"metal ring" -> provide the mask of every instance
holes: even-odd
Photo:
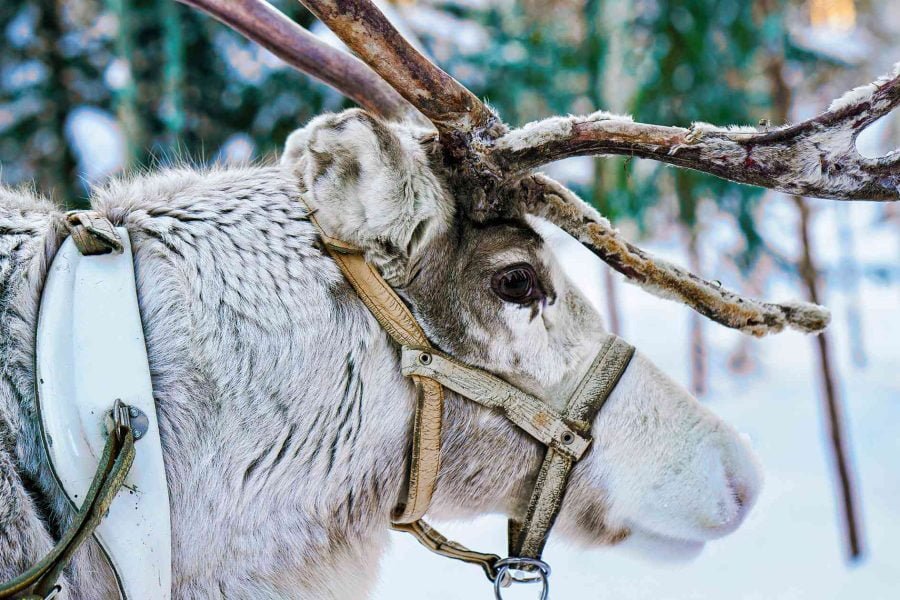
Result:
[[[50,590],[44,598],[44,600],[52,600],[58,596],[62,589],[61,585],[55,584]]]
[[[423,365],[429,365],[432,361],[432,357],[430,353],[424,352],[419,355],[419,362]]]
[[[508,557],[497,562],[495,566],[497,573],[494,583],[495,600],[503,600],[501,588],[507,587],[513,583],[519,583],[528,584],[540,582],[542,586],[540,600],[547,600],[549,595],[549,577],[551,570],[548,564],[538,559],[521,557]],[[534,576],[518,576],[513,573],[517,571],[534,573]]]
[[[111,411],[111,416],[115,434],[120,440],[123,439],[123,432],[131,428],[131,422],[128,409],[128,405],[124,404],[121,399],[117,398]]]

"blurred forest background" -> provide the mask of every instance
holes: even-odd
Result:
[[[767,522],[765,514],[750,519],[764,543],[783,544],[785,565],[804,558],[813,569],[839,568],[810,585],[779,585],[758,598],[859,597],[860,576],[840,579],[852,563],[865,570],[865,598],[892,597],[900,587],[900,564],[900,548],[899,538],[900,442],[893,432],[900,421],[900,351],[897,344],[900,265],[900,205],[828,202],[786,197],[692,172],[624,158],[578,158],[547,168],[634,237],[640,237],[657,253],[758,297],[804,296],[835,308],[835,324],[824,337],[804,338],[792,334],[764,343],[725,332],[684,308],[648,300],[602,266],[584,267],[583,280],[596,283],[600,307],[612,330],[625,335],[743,430],[750,429],[784,503],[795,508]],[[552,114],[587,113],[600,109],[633,114],[637,121],[686,126],[695,121],[766,126],[811,117],[843,92],[891,70],[900,57],[900,1],[887,0],[398,0],[378,4],[415,44],[517,126]],[[288,133],[319,113],[351,106],[333,90],[284,66],[278,59],[202,14],[169,0],[15,0],[0,3],[0,172],[5,185],[31,184],[70,208],[84,206],[91,187],[114,175],[174,163],[240,163],[275,156]],[[899,146],[900,120],[895,114],[868,129],[858,144],[865,155],[879,155]],[[723,561],[756,561],[744,588],[758,588],[770,571],[756,544]],[[339,44],[297,1],[279,0],[273,4],[321,37]],[[419,552],[400,543],[389,563],[382,597],[399,598],[402,578],[390,565]],[[679,576],[660,576],[662,593],[647,585],[624,597],[681,597]],[[625,564],[617,566],[617,577],[655,577],[653,569]],[[594,558],[596,585],[616,589],[601,561]],[[712,583],[723,577],[709,566],[685,572]],[[454,588],[434,598],[465,597]],[[736,597],[730,586],[709,592]],[[773,432],[772,421],[794,416]],[[802,496],[816,505],[800,510]],[[783,571],[803,579],[805,570]],[[569,577],[573,596],[581,587]]]

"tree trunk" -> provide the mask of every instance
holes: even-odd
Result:
[[[690,340],[691,374],[690,381],[691,391],[697,396],[706,395],[708,375],[707,370],[707,354],[703,326],[703,319],[697,311],[690,311]],[[699,234],[696,225],[688,231],[688,258],[691,271],[699,274],[701,270],[701,264],[699,252]]]
[[[585,27],[584,50],[588,75],[588,95],[594,108],[598,109],[605,104],[602,92],[606,61],[608,32],[600,30],[606,22],[603,17],[604,0],[586,0],[583,7],[583,15]],[[591,192],[591,203],[605,216],[611,219],[615,217],[607,198],[614,186],[614,174],[611,169],[615,167],[615,161],[597,157],[594,161],[593,182]],[[618,335],[622,335],[622,320],[618,302],[617,282],[611,269],[603,266],[606,303],[610,331]]]
[[[614,275],[612,269],[604,266],[604,273],[607,309],[609,321],[609,328],[611,332],[617,335],[623,335],[618,300],[617,283]]]
[[[674,176],[674,183],[679,212],[679,218],[687,239],[687,251],[690,271],[702,277],[702,268],[699,250],[699,239],[700,233],[697,218],[697,201],[695,197],[690,174],[684,171],[675,171]],[[705,395],[707,388],[707,354],[703,326],[703,320],[700,314],[691,310],[689,328],[690,388],[695,395],[700,396]]]
[[[846,446],[841,402],[838,396],[837,373],[832,361],[830,349],[830,335],[825,331],[814,337],[818,356],[818,362],[831,454],[836,473],[836,482],[839,492],[839,501],[842,511],[845,537],[846,553],[850,561],[857,561],[862,556],[861,531],[855,506],[854,475],[851,471],[849,452]],[[800,274],[810,300],[818,305],[821,296],[810,228],[810,211],[806,200],[799,196],[792,196],[799,213],[799,229],[802,251],[798,266]],[[772,88],[775,123],[788,123],[791,101],[791,92],[784,78],[784,64],[782,56],[773,56],[766,68]]]
[[[590,192],[592,204],[604,215],[608,215],[610,211],[607,199],[610,186],[607,182],[612,178],[609,169],[609,164],[600,159],[594,159],[594,176]],[[606,304],[609,328],[612,333],[622,336],[622,323],[618,300],[617,283],[612,269],[605,265],[598,267],[603,269]]]
[[[164,46],[165,54],[164,77],[164,104],[163,118],[166,128],[167,146],[178,152],[185,125],[185,114],[184,99],[182,91],[184,85],[185,69],[185,46],[181,16],[182,7],[180,3],[166,0],[160,4],[160,8],[163,25]]]
[[[844,526],[848,556],[851,561],[856,561],[862,556],[861,537],[855,505],[854,476],[851,470],[845,438],[842,408],[838,395],[837,378],[830,351],[830,338],[827,333],[822,333],[814,338],[818,352],[822,391],[824,398],[832,456],[837,473],[837,483],[844,516]],[[810,209],[805,199],[797,196],[793,198],[800,215],[799,231],[802,243],[802,255],[800,259],[799,270],[810,300],[815,303],[820,302],[817,270],[813,258],[813,252],[810,228]]]
[[[122,70],[122,79],[114,91],[115,104],[117,115],[126,139],[126,150],[125,165],[126,169],[140,165],[146,145],[137,103],[138,92],[133,61],[135,48],[134,39],[134,29],[137,16],[133,6],[133,0],[107,0],[110,10],[116,15],[118,23],[118,32],[116,42],[116,54]]]

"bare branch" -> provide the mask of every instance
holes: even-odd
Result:
[[[368,0],[300,0],[352,50],[357,54],[407,100],[432,121],[441,133],[467,133],[490,128],[497,120],[491,111],[465,87],[417,51],[391,24],[376,6]]]
[[[758,337],[779,332],[786,326],[805,332],[820,332],[827,326],[831,316],[825,307],[803,302],[769,303],[743,297],[724,288],[719,284],[705,280],[678,266],[652,256],[622,238],[618,231],[594,209],[561,184],[543,175],[534,175],[523,180],[525,211],[547,219],[570,234],[613,268],[654,295],[682,302],[707,317],[721,324]]]
[[[375,72],[356,57],[326,44],[287,17],[264,0],[179,0],[183,3],[202,10],[270,51],[291,66],[318,79],[334,88],[370,112],[388,120],[421,119],[421,115]]]
[[[732,181],[759,186],[793,194],[841,200],[900,200],[900,151],[875,159],[863,158],[856,149],[856,138],[864,128],[900,105],[900,66],[899,62],[893,74],[851,91],[832,103],[828,111],[804,122],[767,131],[750,128],[723,128],[697,122],[689,129],[637,123],[629,118],[601,112],[584,117],[551,118],[511,131],[497,140],[491,151],[492,158],[508,173],[524,172],[537,166],[568,157],[587,155],[624,155],[650,159],[715,175]]]

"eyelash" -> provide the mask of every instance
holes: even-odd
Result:
[[[493,275],[491,282],[491,287],[495,294],[503,301],[523,306],[528,305],[543,299],[545,295],[533,267],[526,263],[518,263],[504,268]],[[510,289],[509,285],[520,282],[526,283],[527,288],[521,291]]]

